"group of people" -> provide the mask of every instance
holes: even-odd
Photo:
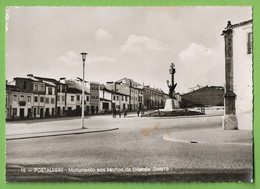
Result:
[[[117,115],[118,114],[120,118],[123,112],[123,116],[126,117],[127,115],[127,109],[125,109],[122,111],[119,109],[114,108],[113,110],[112,108],[112,114],[114,119]]]
[[[123,116],[126,117],[127,115],[127,109],[123,109],[122,111],[119,109],[114,108],[113,110],[112,108],[112,114],[113,118],[116,118],[117,114],[118,114],[120,118],[123,112]],[[138,118],[140,115],[141,112],[141,117],[143,117],[144,113],[145,112],[141,109],[139,108],[138,107],[136,111],[137,113]]]

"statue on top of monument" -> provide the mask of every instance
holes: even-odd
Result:
[[[173,62],[170,66],[169,72],[171,75],[171,82],[172,80],[171,84],[169,84],[169,80],[165,81],[167,82],[167,86],[169,87],[169,96],[171,99],[175,98],[174,93],[175,93],[175,89],[177,85],[177,82],[175,85],[174,82],[175,66],[174,63]]]

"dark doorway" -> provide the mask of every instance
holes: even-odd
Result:
[[[95,113],[95,106],[91,106],[91,112],[92,114]]]
[[[109,103],[107,103],[103,102],[103,109],[105,110],[109,109]]]
[[[28,108],[27,115],[28,118],[32,117],[32,109],[30,108]]]
[[[36,113],[37,109],[35,107],[33,113],[34,117],[36,117]]]
[[[44,112],[43,108],[40,108],[40,117],[43,117]]]
[[[47,118],[50,114],[50,109],[48,108],[46,108],[46,113],[45,115]]]
[[[57,114],[60,115],[61,113],[61,108],[59,107],[57,107]]]
[[[20,108],[20,118],[24,118],[24,108]]]

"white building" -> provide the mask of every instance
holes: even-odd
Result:
[[[252,54],[253,50],[252,45],[252,20],[249,21],[233,25],[233,49],[234,83],[234,93],[237,95],[236,100],[236,113],[238,121],[238,129],[247,129],[251,130],[252,128],[253,101],[252,70]]]

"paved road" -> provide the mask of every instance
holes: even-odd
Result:
[[[217,128],[221,127],[221,116],[205,117],[173,118],[138,118],[132,115],[127,118],[118,118],[114,119],[109,116],[97,116],[86,119],[89,128],[99,128],[118,127],[119,129],[111,132],[91,133],[86,134],[15,140],[7,141],[7,181],[27,182],[34,181],[47,181],[51,182],[64,181],[80,182],[89,181],[120,181],[124,182],[129,181],[146,181],[150,182],[159,181],[169,182],[174,181],[218,181],[222,180],[229,181],[246,181],[251,180],[252,174],[252,151],[251,146],[241,145],[232,145],[206,143],[200,144],[176,143],[162,139],[167,132],[174,132],[189,131],[208,128]],[[71,120],[67,120],[53,121],[40,123],[43,128],[45,124],[49,127],[52,125],[63,127],[74,125],[77,127],[80,125],[80,119],[75,119]],[[23,123],[9,123],[7,127],[19,127],[19,124],[24,127]],[[30,123],[31,128],[36,123]],[[57,173],[51,171],[62,171]],[[47,169],[45,168],[55,168],[57,169]]]

